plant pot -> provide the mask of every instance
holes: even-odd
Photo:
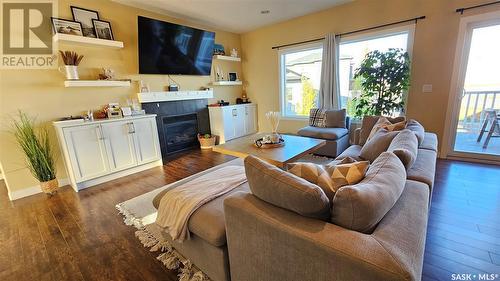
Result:
[[[42,190],[45,194],[51,195],[57,193],[57,192],[59,185],[58,181],[57,179],[53,179],[45,182],[40,182],[40,186]]]
[[[64,74],[65,74],[67,80],[78,80],[79,78],[78,71],[78,67],[74,65],[66,65],[65,64],[64,69],[59,68],[60,72],[61,72]]]
[[[209,138],[205,138],[202,136],[198,135],[198,139],[200,143],[200,148],[203,149],[209,149],[213,148],[214,145],[215,147],[216,140],[216,136],[212,136]]]

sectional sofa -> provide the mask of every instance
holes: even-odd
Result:
[[[405,167],[393,152],[385,152],[376,165],[381,172],[369,171],[370,177],[377,176],[382,183],[400,182],[400,192],[380,193],[376,192],[365,198],[357,198],[358,208],[351,208],[343,201],[343,211],[331,212],[333,202],[326,202],[322,196],[318,205],[300,206],[293,201],[283,202],[275,180],[267,180],[258,173],[252,177],[260,181],[251,180],[229,193],[210,202],[197,210],[188,222],[192,239],[179,243],[173,241],[165,234],[165,238],[170,241],[175,249],[190,260],[212,280],[405,280],[421,280],[428,212],[434,179],[437,150],[437,137],[431,133],[423,133],[424,137],[419,144],[415,161],[411,167]],[[360,159],[360,152],[372,127],[379,117],[366,117],[361,128],[355,131],[355,143],[340,155],[336,159],[348,157]],[[291,177],[302,185],[307,185],[304,181],[271,166],[266,168],[278,177]],[[367,200],[378,196],[383,200],[394,201],[386,204],[381,212],[372,203],[380,200]],[[320,216],[313,216],[299,208],[314,209],[323,204]],[[162,192],[152,202],[158,208]],[[240,159],[230,162],[231,165],[244,165]],[[371,221],[372,226],[362,228],[363,221]],[[373,212],[378,214],[379,222],[370,218]],[[333,218],[332,214],[340,214],[344,217]],[[357,193],[361,187],[348,191]],[[294,199],[307,197],[306,193]],[[380,179],[380,174],[389,176]]]

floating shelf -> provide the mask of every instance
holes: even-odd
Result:
[[[217,86],[232,86],[241,85],[244,83],[241,81],[215,81],[217,82],[212,82],[212,85]]]
[[[63,34],[58,33],[54,35],[53,41],[55,42],[69,44],[77,45],[92,46],[96,47],[113,48],[118,49],[124,47],[123,42],[119,41],[100,39],[94,38],[75,35]]]
[[[65,87],[129,87],[131,83],[129,82],[131,81],[121,81],[101,80],[67,80],[63,83]]]
[[[237,62],[241,62],[241,58],[237,57],[228,56],[222,55],[215,55],[214,58],[220,60],[224,60]]]

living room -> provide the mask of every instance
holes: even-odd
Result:
[[[2,67],[0,71],[0,173],[1,229],[0,279],[5,280],[457,280],[495,280],[500,278],[499,164],[500,148],[500,92],[495,71],[498,62],[500,1],[470,0],[439,1],[429,0],[189,1],[85,0],[23,1],[2,1]],[[39,51],[44,43],[50,52]]]

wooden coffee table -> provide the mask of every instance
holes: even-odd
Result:
[[[289,135],[282,135],[282,137],[285,141],[285,145],[283,147],[263,149],[255,147],[253,142],[266,134],[255,134],[236,139],[214,147],[213,151],[242,158],[244,158],[250,155],[260,158],[274,165],[283,169],[286,169],[287,164],[295,161],[323,146],[327,143],[325,140]]]

